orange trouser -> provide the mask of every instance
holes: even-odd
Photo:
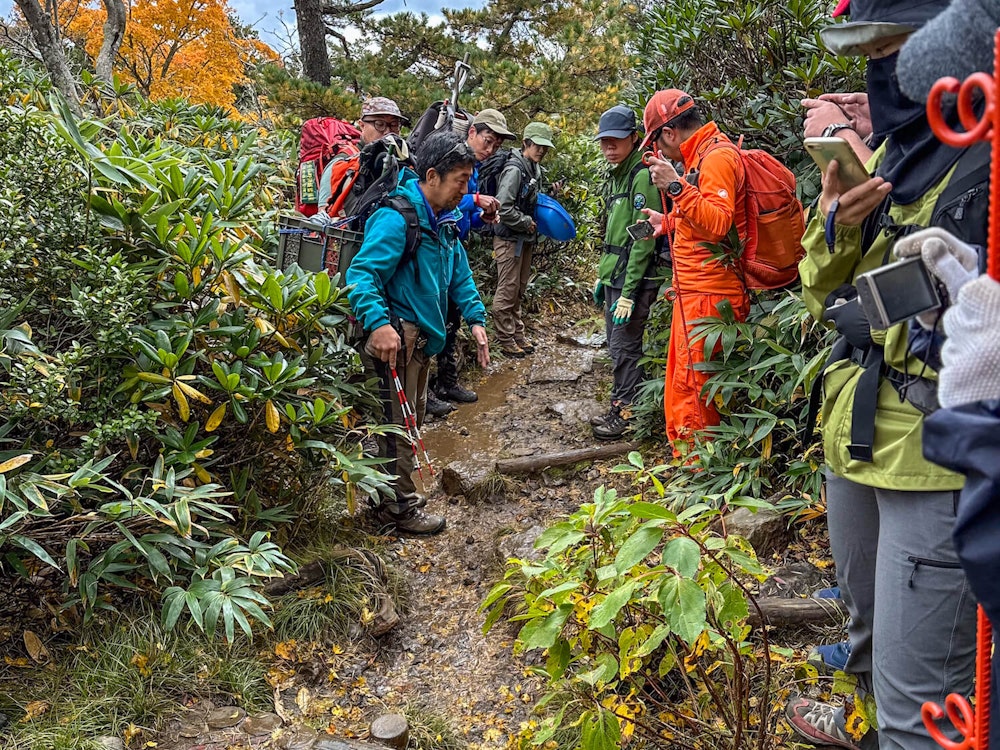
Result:
[[[673,304],[671,331],[665,374],[664,406],[667,436],[671,442],[681,439],[690,440],[692,431],[719,424],[720,416],[711,401],[707,405],[700,392],[711,374],[693,369],[696,364],[704,361],[704,340],[690,342],[690,330],[697,319],[708,317],[720,317],[716,304],[728,298],[733,306],[737,320],[744,321],[749,311],[749,299],[745,294],[738,297],[720,294],[696,293],[686,293],[676,298]]]

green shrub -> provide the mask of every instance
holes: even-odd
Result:
[[[749,640],[747,584],[762,572],[747,542],[736,536],[721,536],[712,525],[720,511],[702,502],[676,513],[664,506],[665,490],[656,475],[663,467],[646,468],[637,452],[614,471],[632,474],[636,492],[626,496],[601,486],[592,501],[545,531],[535,545],[546,552],[541,562],[513,560],[503,580],[494,587],[482,606],[488,613],[485,629],[493,628],[504,614],[521,625],[514,649],[544,653],[546,661],[531,670],[544,681],[544,693],[537,705],[548,713],[536,730],[522,733],[519,746],[547,746],[556,734],[578,726],[579,740],[568,745],[588,750],[609,750],[634,740],[649,746],[761,748],[772,747],[772,666],[766,632],[758,645]],[[713,744],[702,743],[709,729]],[[731,495],[730,504],[745,504]]]
[[[347,299],[327,275],[271,268],[274,210],[283,186],[277,167],[285,158],[285,143],[211,108],[170,101],[150,104],[122,97],[117,110],[102,119],[77,121],[57,99],[46,109],[23,105],[32,79],[2,56],[4,107],[0,111],[0,225],[0,398],[4,422],[0,427],[0,554],[5,565],[26,573],[35,558],[64,570],[69,601],[82,604],[86,616],[107,605],[102,586],[124,586],[164,596],[163,622],[170,628],[184,614],[211,634],[217,627],[232,641],[237,626],[249,634],[254,622],[269,624],[260,585],[294,566],[281,550],[304,528],[385,488],[386,477],[362,455],[361,442],[374,431],[360,415],[375,401],[363,381],[358,355],[346,342]]]

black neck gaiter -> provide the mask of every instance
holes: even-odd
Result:
[[[900,90],[895,72],[898,52],[888,57],[868,60],[866,76],[871,116],[875,137],[886,139],[886,154],[876,173],[892,184],[891,198],[894,203],[904,205],[915,202],[940,180],[957,161],[964,150],[943,145],[932,132],[927,119],[925,106],[909,99]],[[958,127],[957,113],[953,107],[944,113],[946,122],[953,127]]]

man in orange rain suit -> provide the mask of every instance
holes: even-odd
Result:
[[[742,197],[745,173],[738,150],[713,122],[706,122],[691,96],[675,88],[656,92],[644,109],[645,144],[652,144],[656,153],[650,159],[650,173],[653,184],[665,193],[672,208],[667,224],[674,226],[672,248],[673,286],[667,297],[673,297],[672,323],[665,378],[665,409],[666,431],[678,456],[676,440],[690,443],[693,431],[719,424],[718,410],[700,393],[710,374],[694,369],[704,358],[703,341],[692,342],[690,330],[695,319],[720,316],[717,305],[728,299],[739,322],[746,319],[750,304],[746,286],[734,270],[723,265],[704,244],[722,244],[735,224],[739,235],[745,237],[746,219]],[[684,175],[679,174],[671,161],[683,161]],[[650,212],[654,225],[663,221],[659,214]]]

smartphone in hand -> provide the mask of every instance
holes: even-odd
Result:
[[[834,137],[814,137],[804,139],[804,146],[821,171],[825,173],[831,161],[836,160],[839,167],[838,175],[842,186],[846,189],[850,189],[864,183],[871,177],[857,155],[845,139]]]
[[[635,241],[639,241],[647,239],[653,236],[655,231],[652,225],[649,221],[640,221],[627,227],[626,230],[631,238]]]

